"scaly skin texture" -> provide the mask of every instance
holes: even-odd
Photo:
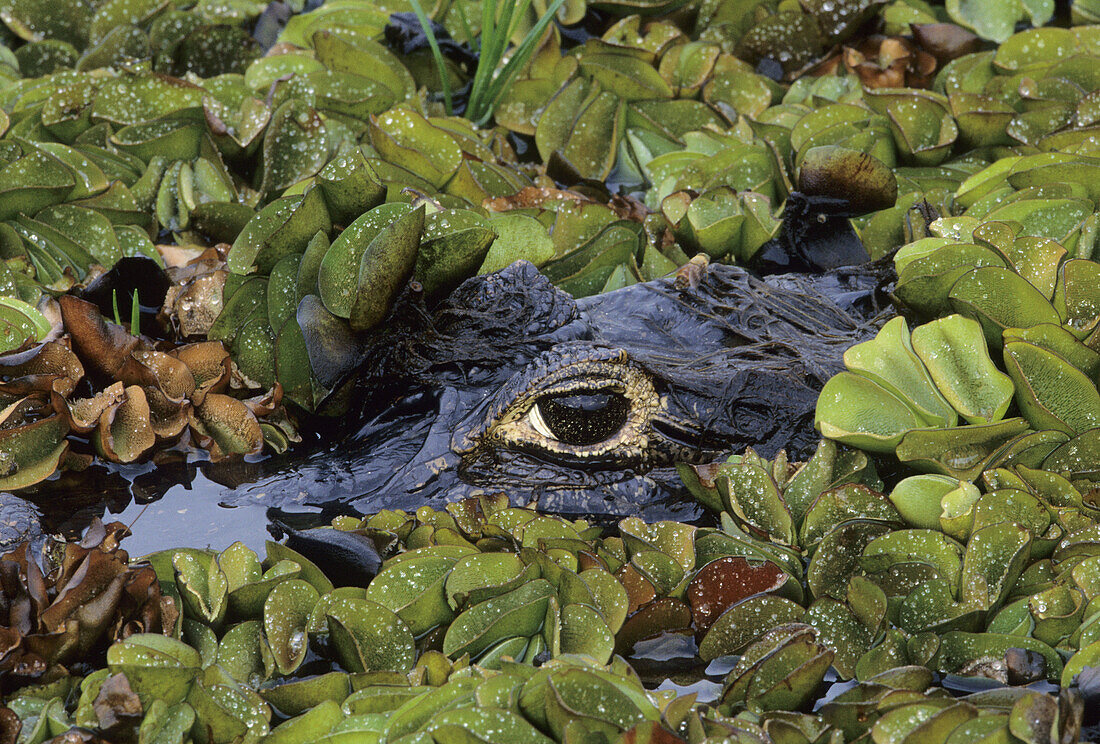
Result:
[[[241,484],[224,495],[227,504],[348,504],[365,512],[388,508],[414,509],[479,494],[506,493],[516,502],[555,512],[691,519],[698,509],[681,490],[673,465],[677,462],[701,462],[751,446],[768,458],[785,448],[794,460],[810,452],[818,440],[812,424],[817,394],[824,382],[842,367],[843,350],[875,333],[884,315],[873,298],[885,275],[881,266],[852,267],[821,276],[783,275],[759,279],[736,267],[692,263],[676,276],[577,301],[552,286],[534,267],[522,261],[494,275],[469,279],[432,313],[412,303],[399,308],[367,349],[357,390],[360,415],[332,443],[305,457],[286,456],[265,461],[255,482]],[[595,444],[574,445],[545,436],[530,413],[541,397],[578,391],[610,392],[630,402],[622,428]]]
[[[0,551],[10,545],[14,545],[26,540],[38,541],[43,537],[39,522],[39,516],[35,507],[26,501],[9,493],[0,493]]]

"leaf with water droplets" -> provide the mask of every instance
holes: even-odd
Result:
[[[445,633],[442,650],[453,659],[468,652],[473,658],[502,638],[532,636],[540,630],[546,616],[548,600],[555,594],[553,586],[544,579],[536,579],[500,596],[494,597],[471,607],[458,616]]]
[[[411,213],[410,205],[398,202],[380,205],[361,215],[334,240],[322,259],[318,273],[317,281],[324,306],[337,317],[349,318],[357,293],[359,272],[366,252],[371,243],[397,220]]]
[[[304,659],[308,650],[308,637],[306,629],[310,614],[320,595],[314,587],[300,579],[290,579],[279,584],[270,592],[264,604],[264,629],[278,668],[282,674],[289,674],[298,668]]]
[[[1013,523],[998,523],[977,530],[970,536],[964,556],[960,584],[960,601],[967,611],[975,608],[986,610],[996,607],[1007,595],[1029,559],[1032,539],[1026,527]]]
[[[939,392],[928,371],[914,350],[907,324],[903,318],[897,317],[887,323],[873,340],[850,347],[844,354],[845,366],[851,371],[874,381],[908,403],[927,422],[925,426],[953,426],[957,421],[957,414],[948,402]]]
[[[815,415],[815,426],[822,435],[859,448],[874,452],[892,452],[905,433],[923,425],[922,419],[907,403],[870,379],[848,372],[841,372],[828,381],[819,395]]]
[[[264,138],[261,192],[269,197],[293,184],[317,173],[326,163],[330,154],[329,136],[325,124],[319,114],[310,106],[298,99],[291,99],[284,103],[273,113]]]
[[[924,364],[940,392],[955,409],[971,423],[982,424],[999,421],[1007,409],[1014,389],[1011,380],[994,366],[984,344],[980,326],[974,321],[958,315],[952,315],[918,327],[912,333],[913,349]]]
[[[609,732],[625,730],[646,719],[646,715],[625,692],[608,680],[584,669],[566,669],[550,676],[546,698],[546,716],[551,731],[560,739],[567,725],[574,721],[595,724],[596,729]]]
[[[337,598],[326,604],[325,609],[331,641],[343,666],[352,672],[387,671],[405,672],[412,668],[416,655],[414,638],[407,625],[389,609],[369,600],[352,598]]]
[[[460,559],[457,563],[453,563],[454,568],[446,578],[446,600],[452,609],[471,606],[513,590],[523,583],[527,573],[525,564],[517,555],[510,553],[478,553]]]
[[[1018,23],[1030,21],[1031,25],[1040,26],[1049,20],[1053,12],[1054,3],[1047,0],[1039,0],[1035,2],[1022,2],[986,3],[979,0],[946,0],[946,9],[951,19],[961,25],[972,29],[981,37],[997,42],[1004,42],[1011,37]],[[1017,52],[1005,57],[1017,58]],[[1059,31],[1063,29],[1049,29]]]
[[[561,628],[561,652],[565,654],[580,654],[588,656],[603,664],[609,661],[615,648],[615,636],[600,612],[588,604],[568,604],[562,609]]]
[[[267,275],[280,260],[289,255],[303,252],[309,242],[318,232],[327,233],[332,229],[332,224],[320,189],[312,189],[302,197],[294,196],[277,199],[266,206],[250,219],[237,237],[227,257],[227,265],[230,271],[239,274],[246,274],[255,271]]]
[[[445,711],[433,717],[423,730],[438,744],[467,744],[473,736],[478,741],[487,744],[549,744],[553,741],[540,732],[523,718],[512,711],[493,707],[466,707]]]
[[[747,649],[727,678],[721,701],[726,707],[745,703],[755,710],[798,709],[805,705],[821,683],[834,657],[833,651],[818,643],[818,632],[810,626],[797,622],[779,623],[770,629]]]
[[[888,521],[899,521],[900,515],[893,503],[880,493],[862,484],[849,483],[824,492],[819,495],[806,514],[800,532],[800,544],[804,550],[813,550],[824,535],[835,526],[849,519],[860,518]]]
[[[866,545],[876,538],[891,531],[894,525],[889,522],[866,519],[853,519],[841,523],[825,534],[815,551],[807,571],[806,580],[815,597],[830,597],[843,600],[847,589],[849,577],[861,573],[860,558]]]
[[[556,154],[582,178],[605,179],[615,163],[616,152],[625,122],[625,103],[617,96],[582,78],[577,78],[561,90],[546,106],[538,121],[535,136],[540,155],[546,163]]]
[[[269,687],[262,687],[259,691],[262,697],[285,715],[296,716],[328,701],[339,703],[345,700],[351,692],[349,675],[345,672],[333,671],[321,675],[300,679],[296,679]]]
[[[112,673],[124,673],[132,688],[141,698],[143,707],[147,708],[156,698],[171,704],[180,702],[186,697],[192,683],[201,666],[201,657],[195,649],[180,641],[163,635],[146,633],[133,635],[122,641],[114,644],[107,650],[107,663]]]
[[[1025,417],[1034,428],[1059,430],[1073,436],[1100,425],[1100,395],[1092,381],[1059,355],[1029,343],[1017,341],[1005,344],[1004,352],[1006,368],[1015,383],[1016,401]]]
[[[1046,661],[1046,677],[1051,680],[1059,680],[1063,667],[1062,660],[1056,651],[1045,643],[1025,636],[1000,634],[988,632],[982,633],[972,633],[960,631],[951,631],[941,634],[939,648],[931,662],[932,667],[948,673],[955,673],[981,657],[1003,658],[1009,648],[1020,648],[1041,654]]]
[[[968,481],[977,478],[986,467],[1010,445],[1028,432],[1028,422],[1021,418],[1011,418],[988,424],[960,426],[947,429],[915,429],[905,434],[895,450],[898,459],[920,470],[947,475],[953,478]]]
[[[370,118],[370,136],[371,142],[384,159],[397,163],[439,188],[443,187],[455,173],[463,159],[461,148],[445,130],[435,126],[422,116],[409,108],[397,107]]]
[[[723,464],[714,479],[728,511],[746,522],[754,528],[767,534],[775,541],[789,545],[794,544],[796,537],[793,519],[783,500],[775,480],[758,464],[749,462]]]
[[[426,554],[388,564],[371,582],[367,589],[366,598],[392,610],[406,623],[414,636],[419,636],[434,627],[448,623],[454,616],[444,591],[445,584],[456,561],[454,557]]]
[[[958,486],[958,480],[943,475],[928,474],[908,477],[898,482],[888,496],[906,522],[916,527],[932,530],[938,529],[941,510],[941,497]]]
[[[699,656],[706,662],[722,656],[739,653],[745,646],[769,630],[782,624],[801,620],[804,608],[788,599],[767,594],[761,594],[749,597],[731,606],[717,618],[699,644]]]
[[[414,276],[421,284],[425,296],[430,300],[445,296],[467,278],[477,273],[498,234],[486,219],[469,210],[443,210],[427,216],[414,270]]]
[[[424,228],[425,210],[423,205],[396,219],[375,236],[363,251],[358,270],[357,284],[348,317],[352,331],[360,332],[372,329],[385,319],[413,274]]]

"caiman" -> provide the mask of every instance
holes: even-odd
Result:
[[[517,504],[536,503],[541,510],[563,513],[638,514],[652,518],[687,518],[696,506],[684,498],[674,466],[678,462],[703,462],[748,447],[769,458],[782,448],[794,459],[811,453],[819,438],[812,425],[817,396],[824,382],[841,369],[844,349],[875,334],[883,314],[876,293],[883,280],[883,268],[874,264],[837,269],[821,275],[791,274],[757,278],[740,268],[696,260],[671,277],[577,300],[553,286],[533,265],[521,261],[495,274],[468,279],[431,313],[408,308],[395,313],[398,323],[375,335],[365,353],[358,388],[362,416],[330,444],[303,458],[274,458],[263,464],[267,474],[227,495],[229,504],[254,503],[259,493],[268,504],[349,502],[363,512],[440,504],[471,495],[505,493]]]
[[[226,506],[259,505],[290,510],[340,503],[364,512],[434,506],[472,495],[506,493],[514,503],[559,513],[693,519],[699,507],[684,493],[674,466],[679,462],[703,462],[750,447],[768,458],[784,448],[793,460],[809,454],[819,439],[812,425],[817,394],[826,380],[841,368],[844,349],[875,334],[885,314],[877,296],[885,271],[877,264],[837,268],[822,274],[784,274],[758,278],[741,268],[695,260],[673,276],[578,300],[555,288],[533,265],[520,261],[496,274],[470,278],[430,312],[410,294],[363,349],[352,415],[320,427],[320,434],[302,450],[255,463],[220,496]],[[32,513],[0,501],[0,522],[9,514],[27,525]],[[224,484],[226,476],[207,472]]]

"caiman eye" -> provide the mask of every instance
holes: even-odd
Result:
[[[465,457],[488,448],[501,453],[517,449],[541,459],[602,468],[647,463],[653,454],[650,444],[653,417],[663,404],[649,373],[629,359],[621,350],[580,343],[559,345],[531,362],[526,368],[512,377],[478,414],[484,418],[468,430],[455,432],[452,449]]]
[[[529,413],[531,426],[542,435],[567,444],[581,446],[597,444],[606,440],[621,430],[626,423],[631,404],[625,396],[616,392],[576,392],[541,396],[532,407]]]

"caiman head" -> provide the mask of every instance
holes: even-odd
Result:
[[[341,435],[303,460],[290,456],[262,462],[262,477],[227,494],[227,504],[263,502],[278,507],[347,503],[365,512],[388,508],[413,509],[475,495],[505,493],[517,504],[536,502],[541,510],[564,513],[639,514],[649,518],[691,518],[696,508],[682,491],[674,465],[683,462],[703,462],[749,447],[768,457],[785,448],[793,459],[810,453],[818,440],[812,424],[817,394],[824,382],[841,367],[843,350],[877,331],[879,312],[874,295],[883,278],[873,265],[837,270],[823,276],[783,275],[759,279],[739,268],[692,262],[675,276],[576,301],[553,286],[530,263],[519,262],[496,274],[471,278],[431,313],[413,301],[400,306],[363,355],[353,416],[344,417]]]

